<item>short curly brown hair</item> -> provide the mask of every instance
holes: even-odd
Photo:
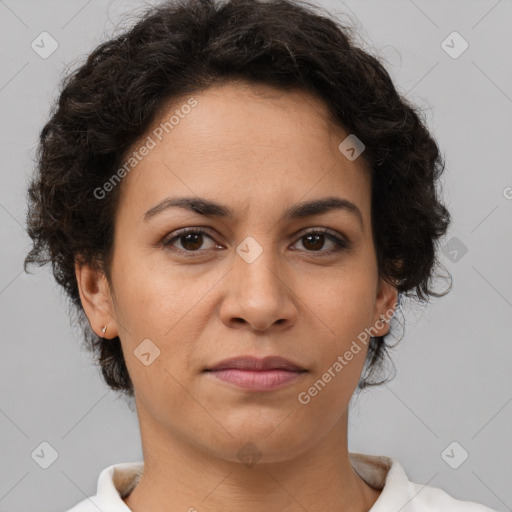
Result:
[[[104,272],[110,282],[114,219],[121,186],[99,201],[93,191],[104,184],[122,164],[132,146],[141,138],[171,99],[205,90],[211,85],[239,79],[285,90],[304,90],[321,98],[327,104],[331,120],[358,137],[366,147],[362,156],[372,169],[372,222],[379,274],[397,287],[399,300],[403,295],[426,303],[430,296],[443,296],[431,288],[437,264],[436,246],[450,224],[450,214],[440,200],[436,185],[445,165],[437,145],[418,109],[398,94],[380,60],[358,47],[350,29],[313,4],[299,0],[178,0],[150,8],[132,28],[98,46],[80,67],[63,79],[59,98],[41,134],[37,155],[37,170],[28,188],[27,231],[34,244],[25,259],[25,272],[29,263],[41,265],[51,262],[55,279],[65,290],[83,331],[86,346],[94,352],[105,382],[113,389],[134,397],[133,385],[126,366],[119,338],[105,341],[92,331],[81,304],[74,268],[75,257]],[[358,390],[387,382],[377,379],[385,365],[390,345],[385,340],[391,333],[383,337],[372,337]]]

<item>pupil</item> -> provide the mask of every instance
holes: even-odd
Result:
[[[190,233],[183,236],[184,242],[182,242],[183,247],[188,250],[195,250],[200,248],[202,244],[202,233],[193,234],[195,233]],[[315,235],[306,235],[305,237],[306,241],[305,245],[310,244],[310,250],[318,250],[322,248],[323,244],[323,239],[324,235],[317,234]]]
[[[315,235],[306,235],[306,240],[310,240],[311,238],[315,238],[317,243],[316,244],[312,244],[314,245],[313,250],[318,249],[319,249],[322,247],[323,243],[318,244],[319,239],[323,238],[324,235],[317,234]]]
[[[185,239],[185,243],[181,244],[186,248],[184,249],[192,250],[200,248],[202,244],[202,234],[198,233],[199,234],[194,234],[190,233],[182,237]],[[192,246],[189,246],[190,242],[192,242]],[[195,245],[194,246],[194,241],[195,241]],[[191,239],[195,239],[195,240],[191,240]]]

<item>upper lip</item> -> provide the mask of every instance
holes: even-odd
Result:
[[[292,371],[306,371],[305,368],[294,362],[285,358],[278,356],[268,356],[263,358],[259,358],[251,356],[241,356],[223,360],[213,366],[206,369],[207,371],[216,370],[232,369],[247,370],[265,370],[280,369]]]

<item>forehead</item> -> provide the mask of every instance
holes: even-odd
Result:
[[[327,195],[343,196],[359,204],[360,208],[369,210],[370,175],[367,163],[360,157],[353,161],[348,160],[337,147],[350,133],[331,121],[327,107],[322,100],[304,91],[283,91],[263,85],[232,82],[211,87],[199,93],[173,100],[162,110],[149,130],[131,150],[136,150],[149,141],[152,148],[124,178],[121,204],[129,202],[131,211],[141,215],[157,202],[171,195],[195,195],[229,202],[234,209],[248,208],[251,201],[262,209],[266,205],[279,203],[284,207],[295,202]]]

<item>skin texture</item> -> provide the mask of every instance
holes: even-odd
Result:
[[[367,485],[350,466],[347,444],[348,406],[362,371],[367,349],[361,350],[306,406],[298,401],[298,393],[308,390],[364,330],[371,327],[396,304],[397,290],[379,278],[371,224],[371,185],[368,165],[360,158],[350,162],[337,148],[349,133],[329,122],[324,102],[304,92],[282,92],[266,86],[230,82],[194,95],[197,104],[123,180],[121,200],[116,216],[111,288],[102,274],[77,263],[76,270],[82,302],[91,325],[100,336],[101,327],[108,324],[107,339],[119,335],[135,392],[135,400],[141,431],[145,470],[138,485],[125,502],[134,512],[179,510],[218,511],[301,511],[305,510],[368,511],[381,493]],[[262,357],[271,354],[290,358],[309,370],[297,380],[275,391],[254,393],[220,381],[202,370],[224,359],[247,354]],[[167,197],[203,197],[234,209],[234,219],[209,217],[174,206],[145,222],[144,214]],[[361,210],[364,230],[355,215],[341,209],[297,220],[280,220],[284,210],[298,203],[334,196],[350,200]],[[349,248],[327,255],[336,245],[326,237],[314,241],[303,236],[314,228],[327,228],[351,242]],[[238,255],[236,248],[250,235],[264,251],[251,264]],[[208,227],[208,235],[187,241],[182,237],[166,247],[162,243],[180,228]],[[147,367],[133,353],[146,338],[160,349],[160,355]],[[256,446],[261,458],[251,467],[241,462],[237,454],[248,441]],[[187,102],[188,97],[169,106],[152,129]],[[382,323],[374,335],[385,335],[390,327]]]

